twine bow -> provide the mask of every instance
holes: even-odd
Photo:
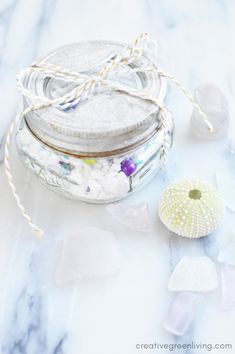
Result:
[[[32,219],[27,213],[16,190],[11,171],[9,160],[9,150],[11,137],[17,122],[27,114],[31,112],[52,106],[54,106],[65,111],[80,104],[96,91],[99,86],[103,86],[113,90],[118,90],[135,97],[149,101],[155,104],[156,109],[159,113],[163,130],[164,139],[161,149],[160,158],[162,165],[166,164],[170,143],[169,132],[170,120],[170,116],[169,112],[162,101],[145,90],[140,90],[124,86],[110,79],[118,72],[126,73],[135,72],[152,72],[169,79],[178,86],[199,112],[202,118],[210,131],[213,132],[213,127],[200,107],[189,93],[179,82],[176,78],[158,69],[153,60],[150,60],[151,64],[145,67],[137,68],[132,64],[137,62],[141,57],[145,55],[150,59],[150,51],[156,49],[156,42],[151,39],[147,33],[143,33],[130,45],[125,47],[116,55],[108,60],[101,70],[90,76],[55,65],[44,61],[35,62],[17,75],[17,85],[22,94],[30,100],[31,105],[18,114],[10,127],[6,138],[5,147],[5,169],[10,187],[22,214],[25,218],[33,230],[37,238],[41,238],[43,231],[38,226],[33,223]],[[66,81],[74,83],[71,91],[61,97],[50,99],[36,95],[24,86],[24,76],[33,73],[42,73],[52,78],[60,78]]]

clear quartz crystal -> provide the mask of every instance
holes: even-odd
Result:
[[[220,306],[222,310],[230,310],[231,308],[235,308],[235,266],[230,265],[226,263],[224,263],[221,268],[221,280],[222,294]]]
[[[228,144],[225,150],[225,155],[227,159],[233,159],[235,162],[235,142],[234,140],[230,140],[228,143]]]
[[[234,238],[228,242],[225,246],[221,248],[218,257],[218,261],[222,263],[226,263],[229,265],[235,266],[235,240]]]
[[[95,227],[91,227],[80,231],[79,231],[73,235],[69,235],[64,239],[58,252],[58,264],[56,272],[56,280],[58,285],[64,285],[68,283],[73,282],[79,279],[84,279],[103,276],[113,275],[118,271],[120,264],[119,246],[116,238],[113,233]]]
[[[129,228],[137,231],[144,232],[150,232],[152,228],[152,225],[149,212],[148,205],[145,201],[141,203],[136,205],[127,205],[123,203],[111,204],[107,206],[107,210],[115,219]]]
[[[232,211],[235,212],[235,173],[231,170],[233,169],[225,169],[217,171],[216,176],[216,180],[219,191],[223,198],[226,206],[227,207]]]
[[[203,297],[201,294],[190,292],[180,292],[175,298],[172,303],[168,314],[165,319],[164,324],[165,329],[175,335],[180,336],[184,335],[187,330],[192,322],[192,321],[197,310],[197,308]]]
[[[216,289],[218,285],[218,278],[214,262],[210,258],[206,256],[194,257],[188,256],[184,256],[176,266],[170,277],[168,284],[168,289],[171,291],[180,291],[203,292],[208,292]]]
[[[191,129],[194,134],[199,138],[207,140],[212,139],[217,139],[221,138],[225,136],[228,130],[229,122],[229,109],[228,102],[226,98],[219,88],[212,84],[205,84],[200,86],[196,89],[194,93],[194,97],[196,101],[207,116],[208,120],[212,123],[214,129],[214,133],[210,133],[207,126],[203,121],[201,116],[197,109],[194,109],[192,114],[191,121]]]

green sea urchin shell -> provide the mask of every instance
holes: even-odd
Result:
[[[179,235],[190,238],[199,238],[207,235],[215,230],[223,219],[224,211],[224,204],[215,187],[209,182],[194,180],[182,180],[170,185],[165,191],[160,201],[159,212],[160,219],[167,228]]]

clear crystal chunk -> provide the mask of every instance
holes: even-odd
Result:
[[[187,330],[192,322],[192,321],[197,310],[197,308],[203,297],[201,294],[190,292],[180,292],[175,298],[172,303],[168,314],[165,319],[164,324],[165,329],[175,335],[180,336],[184,335]]]
[[[228,130],[229,122],[229,109],[228,102],[225,96],[218,87],[212,84],[205,84],[200,86],[196,89],[194,93],[194,97],[196,101],[207,116],[208,120],[212,123],[214,129],[214,133],[210,133],[207,126],[204,122],[200,114],[196,108],[193,111],[191,118],[191,128],[193,133],[199,138],[207,140],[212,139],[217,139],[221,138],[225,136]]]

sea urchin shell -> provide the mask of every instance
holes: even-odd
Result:
[[[218,194],[216,188],[210,183],[204,181],[190,180],[182,180],[170,185],[165,191],[160,201],[159,212],[160,219],[167,228],[179,235],[190,238],[197,238],[205,236],[214,231],[222,220],[224,213],[224,204],[222,199]]]

